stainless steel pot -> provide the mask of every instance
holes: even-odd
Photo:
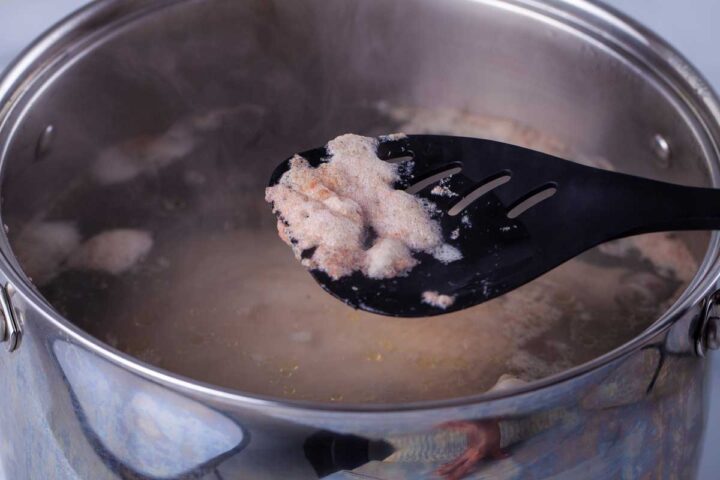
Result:
[[[276,142],[256,161],[247,160],[259,193],[275,159],[344,131],[369,132],[378,121],[370,105],[381,100],[432,108],[452,108],[515,120],[561,140],[573,154],[615,159],[623,171],[689,184],[719,185],[720,117],[717,100],[698,73],[660,39],[628,19],[601,6],[581,0],[406,0],[288,1],[101,0],[63,22],[28,49],[6,73],[0,85],[0,153],[2,161],[3,219],[11,231],[32,219],[73,180],[97,148],[138,131],[164,125],[180,113],[254,100],[274,116]],[[590,479],[629,478],[693,478],[703,429],[704,349],[717,345],[714,300],[718,274],[718,238],[687,237],[704,261],[695,279],[672,308],[640,336],[601,358],[522,388],[454,400],[397,405],[346,406],[274,400],[216,388],[154,368],[104,345],[59,316],[24,276],[4,235],[0,268],[3,337],[8,350],[0,352],[2,476],[9,479],[102,478],[431,478],[438,467],[466,455],[470,469],[445,472],[447,477]],[[470,438],[499,433],[506,456],[487,457]],[[448,421],[460,422],[469,434],[453,435]],[[279,72],[277,64],[294,75],[290,80]]]

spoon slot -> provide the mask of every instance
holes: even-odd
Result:
[[[456,216],[471,204],[486,194],[510,181],[512,175],[508,172],[501,172],[488,178],[479,186],[463,198],[448,211],[449,216]]]
[[[448,165],[442,169],[442,170],[423,179],[412,185],[406,189],[406,192],[410,194],[415,194],[432,184],[441,180],[461,172],[462,168],[456,165],[454,166]]]
[[[531,208],[548,199],[555,195],[557,192],[557,184],[551,183],[542,186],[526,195],[525,197],[516,202],[514,206],[510,210],[506,216],[510,219],[514,219],[516,218]]]

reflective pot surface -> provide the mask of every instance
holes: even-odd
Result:
[[[718,185],[718,105],[706,83],[680,56],[648,31],[606,9],[585,1],[477,0],[348,0],[329,2],[318,0],[167,0],[152,2],[99,1],[62,23],[26,51],[0,82],[0,152],[2,163],[2,218],[11,233],[39,216],[93,160],[94,152],[121,139],[169,125],[180,116],[248,103],[262,108],[246,111],[245,123],[230,126],[218,149],[219,158],[262,146],[259,154],[242,158],[248,195],[262,203],[263,182],[279,159],[348,131],[375,135],[393,130],[399,123],[383,113],[383,105],[407,105],[432,111],[450,109],[513,122],[561,142],[569,158],[607,158],[621,171],[692,185]],[[601,358],[525,387],[459,399],[392,405],[343,405],[262,398],[202,384],[155,368],[114,350],[63,319],[36,291],[15,260],[8,239],[2,236],[1,297],[6,351],[0,351],[0,381],[4,387],[0,415],[0,466],[3,478],[133,479],[492,478],[585,479],[694,478],[704,422],[703,309],[717,282],[717,238],[689,234],[685,239],[702,264],[693,282],[666,314],[637,338]],[[239,221],[259,227],[273,220],[265,208],[243,212]]]

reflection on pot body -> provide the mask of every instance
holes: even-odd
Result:
[[[131,477],[174,478],[180,476],[198,475],[215,468],[228,456],[241,449],[245,439],[241,428],[229,418],[199,403],[157,386],[139,390],[135,387],[134,375],[114,365],[71,343],[59,341],[53,344],[53,352],[68,384],[75,413],[88,441],[107,464]],[[115,411],[118,415],[107,415],[107,411]]]
[[[26,226],[46,221],[62,238],[35,282],[50,299],[58,280],[79,281],[77,263],[65,261],[75,247],[101,231],[133,231],[139,247],[111,264],[111,270],[136,275],[135,264],[168,270],[161,258],[170,239],[198,229],[236,232],[239,227],[259,230],[273,221],[260,194],[263,181],[281,157],[349,131],[372,135],[400,128],[440,132],[450,122],[455,133],[485,132],[488,137],[502,138],[511,124],[518,142],[589,162],[611,159],[618,170],[689,184],[717,183],[717,105],[695,74],[657,40],[632,26],[578,2],[432,0],[370,1],[168,1],[149,3],[102,1],[59,27],[57,35],[36,46],[0,83],[0,139],[3,175],[3,217],[19,255],[31,242],[18,240]],[[467,398],[493,384],[472,379],[461,389],[425,395],[408,381],[392,391],[389,375],[377,389],[395,403],[347,406],[329,403],[328,381],[313,379],[322,395],[294,395],[320,403],[299,403],[250,397],[176,377],[114,351],[60,318],[27,282],[3,237],[2,280],[13,285],[12,300],[23,330],[23,342],[17,352],[0,352],[0,381],[5,386],[0,417],[0,462],[3,478],[204,478],[510,478],[693,478],[703,426],[703,360],[696,355],[698,320],[715,275],[716,241],[703,234],[678,235],[684,254],[672,273],[630,268],[610,291],[627,316],[606,315],[626,330],[595,352],[590,341],[574,362],[583,362],[638,334],[631,346],[565,374],[515,390]],[[184,373],[263,394],[293,398],[293,391],[252,385],[244,372],[232,378],[193,371],[190,360]],[[678,285],[692,276],[706,251],[706,260],[678,303],[649,332],[639,333],[657,312],[657,302],[676,298]],[[129,320],[138,305],[121,305],[135,298],[158,299],[163,287],[138,293],[96,290],[97,296],[114,295]],[[81,326],[98,335],[113,322],[92,302],[85,304]],[[204,143],[203,154],[218,176],[181,164],[193,147],[190,140]],[[373,401],[353,378],[366,380],[350,361],[343,376],[354,399]],[[217,372],[242,372],[244,357],[216,359]],[[653,242],[644,252],[656,265],[667,259],[666,243]],[[660,133],[673,148],[659,163],[651,141]],[[212,214],[183,219],[184,207],[202,202]],[[623,243],[595,254],[624,263]],[[305,330],[284,333],[301,346],[315,341]],[[229,178],[243,208],[225,202]],[[92,281],[131,288],[114,282],[107,272],[94,272]],[[88,182],[103,190],[103,195],[76,195]],[[184,261],[190,288],[195,257]],[[590,272],[600,271],[591,255],[585,263]],[[53,134],[34,158],[50,124]],[[142,324],[127,337],[142,341]],[[564,365],[527,377],[533,379],[568,366]],[[149,354],[144,360],[176,368]],[[423,404],[400,403],[420,398],[430,401]],[[65,218],[53,205],[74,213]]]
[[[13,379],[6,390],[5,401],[21,410],[20,416],[4,408],[0,416],[4,431],[12,432],[12,441],[4,441],[3,474],[12,479],[19,471],[28,478],[226,478],[352,478],[409,479],[431,477],[444,467],[448,478],[524,478],[531,473],[542,478],[638,478],[642,472],[674,472],[681,478],[692,478],[698,453],[696,445],[703,428],[702,401],[703,368],[695,356],[666,352],[661,336],[644,348],[572,381],[508,398],[462,406],[403,412],[351,413],[294,410],[279,406],[237,406],[235,402],[186,389],[170,389],[127,370],[60,336],[44,345],[34,340],[43,332],[35,327],[39,318],[28,318],[27,341],[11,363],[3,362],[3,371]],[[503,434],[496,453],[492,444],[479,449],[470,432],[495,427]],[[28,449],[43,460],[24,463]],[[466,457],[463,469],[447,469]],[[32,374],[18,366],[33,366]],[[451,476],[466,471],[467,476]]]

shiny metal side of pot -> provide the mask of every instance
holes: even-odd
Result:
[[[259,195],[276,158],[346,131],[369,133],[382,122],[373,105],[383,102],[466,110],[519,121],[570,146],[568,153],[614,159],[622,171],[688,184],[718,185],[719,104],[703,80],[679,55],[645,29],[600,6],[582,1],[478,0],[237,1],[126,1],[99,1],[61,24],[26,51],[0,82],[0,150],[3,179],[3,219],[11,229],[28,221],[88,162],[96,148],[140,129],[162,124],[184,112],[252,99],[266,106],[276,143],[266,139],[264,154],[246,161]],[[0,474],[7,479],[202,478],[206,479],[301,478],[506,478],[600,479],[617,478],[693,478],[704,424],[704,350],[713,344],[718,238],[688,237],[703,265],[682,298],[648,330],[628,344],[592,362],[516,390],[448,401],[386,406],[311,404],[256,397],[201,384],[154,368],[117,351],[80,331],[46,304],[21,271],[4,236],[0,269],[3,347],[1,353]],[[228,149],[243,149],[230,138]],[[490,439],[490,450],[479,439]]]

